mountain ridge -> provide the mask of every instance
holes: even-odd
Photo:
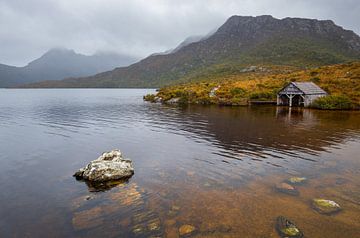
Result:
[[[77,53],[73,50],[64,48],[52,48],[38,58],[30,62],[26,65],[22,67],[12,66],[4,64],[0,64],[0,87],[11,87],[27,83],[31,83],[46,80],[59,80],[70,77],[77,77],[88,76],[105,71],[114,69],[122,65],[124,66],[136,62],[137,59],[132,57],[120,55],[113,53],[99,53],[92,55],[85,55]]]
[[[199,73],[209,71],[223,66],[234,69],[241,68],[245,65],[256,64],[288,65],[300,67],[314,67],[360,60],[360,37],[350,30],[346,30],[329,20],[321,20],[301,18],[289,18],[277,19],[269,15],[255,16],[231,16],[215,33],[205,39],[191,43],[170,54],[158,55],[152,55],[128,67],[119,67],[112,71],[105,72],[89,77],[67,79],[55,82],[44,82],[37,84],[29,85],[25,87],[157,87],[174,83],[181,79],[190,77]]]

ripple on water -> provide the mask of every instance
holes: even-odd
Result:
[[[320,237],[313,224],[332,224],[329,230],[320,230],[329,237],[344,233],[350,238],[360,227],[350,221],[359,215],[358,194],[349,192],[359,190],[359,163],[356,159],[360,140],[359,112],[327,112],[307,110],[289,110],[271,107],[241,108],[194,106],[184,108],[144,103],[141,96],[153,90],[90,90],[0,90],[0,184],[7,193],[0,194],[0,214],[10,214],[6,219],[0,218],[0,236],[22,236],[47,237],[50,233],[54,236],[76,237],[119,236],[125,237],[178,236],[180,227],[187,225],[195,227],[195,236],[212,237],[238,237],[240,233],[245,237],[263,237],[274,236],[273,218],[283,215],[296,222],[308,237]],[[99,192],[93,192],[86,184],[75,181],[71,176],[74,171],[99,155],[103,151],[120,148],[126,156],[133,159],[136,170],[130,181]],[[309,207],[307,201],[321,195],[339,201],[346,212],[338,214],[336,218],[319,218]],[[311,179],[307,185],[298,189],[301,194],[297,199],[273,192],[274,184],[286,180],[290,175],[305,176]]]

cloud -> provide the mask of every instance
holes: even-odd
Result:
[[[164,51],[174,47],[187,37],[193,35],[204,35],[220,26],[230,15],[258,15],[269,14],[279,18],[288,17],[302,17],[334,20],[337,24],[360,33],[360,3],[356,0],[345,0],[341,1],[329,0],[256,0],[184,0],[180,1],[172,0],[68,0],[0,0],[0,62],[9,64],[22,65],[39,56],[49,49],[55,47],[64,47],[73,49],[79,53],[92,54],[98,51],[113,51],[123,54],[144,57],[152,53]]]

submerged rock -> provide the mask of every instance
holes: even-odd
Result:
[[[277,219],[276,225],[276,229],[281,237],[284,238],[290,237],[295,238],[299,238],[304,237],[303,233],[297,228],[295,224],[286,218],[282,216],[279,216]]]
[[[231,232],[232,228],[231,226],[226,224],[213,223],[209,223],[207,224],[203,224],[199,232],[200,233],[200,237],[228,237],[229,233]]]
[[[118,150],[111,150],[113,151],[103,153],[99,158],[95,160],[90,162],[86,167],[82,168],[73,175],[78,179],[82,179],[93,182],[104,182],[114,180],[118,180],[131,177],[134,173],[134,169],[132,165],[132,161],[128,159],[124,159],[120,151]]]
[[[275,185],[275,188],[278,192],[285,193],[287,194],[296,196],[299,195],[299,191],[296,188],[289,184],[282,182],[284,183],[282,183]]]
[[[292,177],[288,179],[287,182],[291,184],[304,184],[307,180],[307,178],[303,177]]]
[[[144,200],[143,196],[136,183],[131,184],[118,189],[115,191],[109,194],[109,198],[113,201],[121,205],[126,207],[133,206],[140,207],[144,204]]]
[[[175,205],[174,204],[168,212],[168,216],[175,216],[179,214],[181,207]]]
[[[317,211],[322,214],[330,215],[338,212],[342,210],[341,209],[340,205],[335,202],[331,200],[321,199],[313,199],[312,204],[313,208]]]
[[[72,224],[74,229],[77,230],[83,230],[101,226],[102,225],[104,221],[103,212],[101,208],[99,207],[95,207],[88,210],[86,210],[74,213],[72,220]]]
[[[179,232],[180,236],[186,236],[191,234],[197,229],[194,226],[190,225],[183,225],[179,228]]]
[[[140,209],[132,218],[131,224],[133,225],[132,230],[132,231],[136,237],[163,237],[163,228],[160,219],[156,213],[150,210],[146,210]]]
[[[151,221],[150,221],[147,226],[148,230],[152,231],[156,231],[161,229],[161,224],[160,219],[155,219]]]

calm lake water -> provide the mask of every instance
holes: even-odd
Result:
[[[186,224],[196,227],[190,237],[279,237],[274,227],[276,217],[282,215],[290,219],[302,230],[306,237],[360,237],[360,112],[335,112],[267,107],[210,107],[192,106],[184,108],[147,103],[142,101],[142,96],[154,90],[122,89],[7,90],[0,90],[0,237],[179,237],[179,227]],[[135,175],[127,182],[95,188],[73,178],[72,174],[105,151],[119,148],[125,156],[133,160]],[[318,214],[310,205],[312,198],[326,198],[337,202],[344,208],[340,213],[330,216]],[[274,185],[293,176],[303,176],[309,179],[305,185],[297,187],[300,196],[293,196],[275,191]]]

